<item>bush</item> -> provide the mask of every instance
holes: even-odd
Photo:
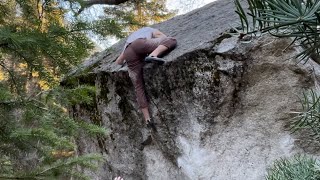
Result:
[[[296,156],[291,159],[285,159],[277,160],[271,168],[269,169],[268,174],[266,178],[268,180],[319,180],[320,178],[320,174],[319,163],[316,159],[304,156]]]

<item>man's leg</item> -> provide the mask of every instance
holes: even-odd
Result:
[[[145,61],[156,61],[162,64],[164,61],[163,59],[158,57],[159,56],[160,56],[167,51],[175,48],[176,44],[177,43],[175,38],[169,37],[164,37],[160,38],[156,38],[152,39],[146,41],[147,45],[146,47],[146,51],[150,53],[148,57],[146,57]]]
[[[145,93],[143,77],[143,62],[140,63],[134,67],[129,67],[129,75],[131,79],[135,89],[137,100],[139,106],[144,116],[144,120],[147,122],[150,118],[150,116],[148,108],[148,104],[147,99]]]
[[[152,56],[157,57],[169,49],[169,48],[163,45],[159,45],[149,56]]]
[[[141,108],[141,110],[144,116],[144,118],[146,122],[147,124],[148,122],[146,121],[150,120],[150,116],[149,109],[148,107],[144,107],[146,108]]]
[[[124,53],[124,55],[127,61],[129,70],[128,69],[129,75],[134,86],[135,91],[138,104],[143,114],[145,122],[146,120],[146,123],[149,118],[150,120],[150,116],[148,108],[148,104],[147,99],[145,93],[143,75],[143,68],[144,64],[143,60],[143,56],[138,55],[138,53],[141,53],[140,47],[142,47],[145,42],[145,41],[141,39],[135,41],[130,45],[127,48]]]

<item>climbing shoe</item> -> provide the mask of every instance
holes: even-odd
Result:
[[[142,146],[146,146],[151,144],[153,140],[151,135],[149,135],[146,140],[144,140],[141,144]]]
[[[145,58],[145,62],[156,62],[161,65],[162,64],[166,61],[164,59],[153,56],[149,56]]]
[[[148,119],[147,122],[147,127],[151,129],[152,131],[157,132],[157,131],[154,121],[152,119]]]

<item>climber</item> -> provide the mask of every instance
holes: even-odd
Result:
[[[168,37],[163,33],[156,29],[149,27],[145,27],[136,31],[130,35],[127,39],[123,50],[120,56],[116,59],[116,63],[122,66],[125,60],[127,62],[129,75],[131,79],[135,89],[138,104],[143,114],[147,127],[151,128],[152,130],[156,131],[156,128],[154,122],[150,116],[148,106],[147,100],[144,87],[143,72],[143,67],[146,62],[156,62],[162,64],[165,62],[164,59],[160,58],[163,53],[168,52],[175,48],[176,44],[176,39],[172,37]]]

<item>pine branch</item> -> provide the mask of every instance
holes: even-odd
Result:
[[[8,72],[13,84],[14,85],[16,90],[17,90],[18,95],[21,95],[20,89],[19,89],[16,81],[14,75],[11,70],[8,69],[2,62],[1,60],[0,62],[0,66],[2,67]]]
[[[46,109],[46,105],[42,102],[35,99],[31,99],[30,102],[33,102],[31,101],[35,102],[37,102],[33,104],[35,107],[41,109],[41,110],[50,111],[47,107]],[[42,107],[35,104],[37,103],[43,105],[45,107]]]
[[[16,49],[15,48],[7,47],[8,49],[14,52],[19,56],[26,61],[27,64],[31,64],[28,58],[23,54]]]
[[[54,38],[66,36],[77,32],[88,31],[96,29],[94,28],[89,28],[91,27],[87,28],[73,29],[72,29],[63,33],[51,35],[52,36],[47,36],[50,38]]]
[[[22,102],[14,101],[0,101],[0,105],[4,105],[17,104]]]
[[[1,43],[0,46],[1,47],[7,47],[8,45],[8,43],[6,41],[5,43]]]
[[[0,179],[26,179],[31,177],[10,177],[0,176]]]

